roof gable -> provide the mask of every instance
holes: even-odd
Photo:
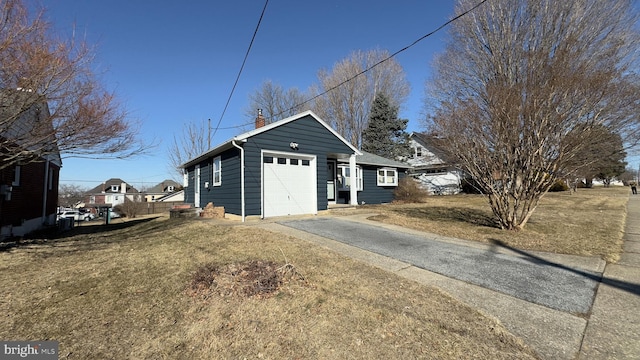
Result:
[[[454,157],[449,154],[444,148],[443,144],[445,140],[432,135],[416,132],[410,133],[410,139],[415,141],[435,155],[439,159],[443,162],[450,163],[454,162]]]
[[[112,193],[121,193],[121,191],[111,191],[111,186],[122,186],[124,183],[126,187],[126,193],[130,194],[133,193],[138,193],[139,191],[129,184],[119,178],[110,178],[101,184],[92,189],[87,192],[89,194]]]
[[[174,186],[174,189],[178,188],[180,185],[176,182],[172,180],[168,179],[150,188],[145,192],[150,193],[165,193],[167,188],[170,186]]]
[[[33,153],[25,158],[36,157],[51,161],[59,166],[62,164],[61,157],[55,137],[55,132],[50,114],[50,110],[44,97],[28,90],[11,90],[1,89],[0,94],[0,145],[10,148],[28,150]]]
[[[309,110],[295,115],[272,123],[244,133],[237,136],[190,160],[180,166],[180,167],[185,168],[195,164],[207,158],[215,155],[233,147],[233,143],[237,143],[244,142],[250,138],[276,128],[283,126],[292,122],[309,116],[317,122],[348,147],[357,155],[363,155],[360,151],[315,114]]]

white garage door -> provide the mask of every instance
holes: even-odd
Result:
[[[317,187],[315,156],[274,154],[264,153],[263,158],[263,216],[268,217],[301,214],[317,214]]]

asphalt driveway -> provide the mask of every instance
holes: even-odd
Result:
[[[522,256],[503,254],[498,251],[498,246],[479,248],[441,241],[423,236],[399,232],[373,225],[333,218],[314,218],[279,222],[283,225],[334,240],[372,252],[402,261],[427,270],[452,278],[468,282],[518,298],[554,309],[575,314],[587,314],[591,307],[596,287],[601,277],[601,273],[575,269],[541,259],[523,252]]]

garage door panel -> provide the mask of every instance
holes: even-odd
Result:
[[[312,157],[284,155],[270,155],[264,154],[265,158],[269,157],[273,157],[273,161],[267,162],[263,161],[263,215],[267,217],[300,214],[312,214],[317,212],[316,197],[316,171]]]

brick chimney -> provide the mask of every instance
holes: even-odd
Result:
[[[262,109],[258,109],[258,114],[255,120],[255,128],[257,129],[262,127],[265,126],[265,119],[262,113]]]

